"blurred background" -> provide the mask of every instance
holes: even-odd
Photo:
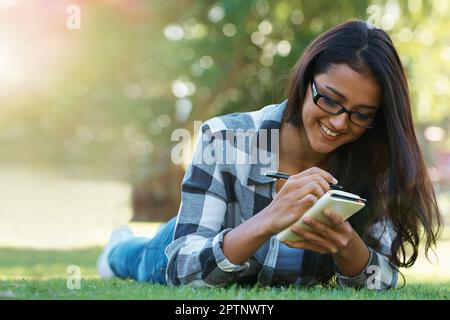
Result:
[[[75,255],[85,248],[97,248],[105,243],[112,229],[122,224],[130,223],[136,234],[152,236],[159,224],[177,214],[180,196],[180,184],[185,168],[171,163],[171,132],[179,127],[194,132],[194,120],[205,120],[219,114],[254,110],[283,100],[289,70],[312,39],[334,25],[355,18],[363,19],[387,31],[393,39],[408,75],[417,135],[425,155],[430,175],[434,183],[445,222],[450,224],[450,106],[450,0],[436,0],[271,1],[263,0],[241,1],[108,0],[73,1],[57,0],[0,0],[0,247],[0,277],[49,277],[64,274],[69,261],[62,259],[50,273],[41,266],[48,250],[65,250]],[[406,272],[411,278],[433,281],[450,280],[450,235],[447,227],[436,251],[440,263],[431,255],[432,264],[422,257],[414,267]],[[21,250],[28,250],[19,264],[10,261]],[[98,252],[90,251],[93,259]]]

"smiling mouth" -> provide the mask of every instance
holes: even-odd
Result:
[[[341,135],[343,133],[338,133],[333,131],[326,126],[321,122],[319,120],[319,125],[322,132],[326,135],[333,138]]]

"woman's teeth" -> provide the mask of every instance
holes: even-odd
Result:
[[[325,124],[320,123],[320,126],[323,132],[329,136],[335,137],[341,134],[332,131],[324,125]]]

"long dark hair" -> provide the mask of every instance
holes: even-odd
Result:
[[[341,24],[319,36],[310,44],[292,70],[290,84],[288,90],[288,104],[283,119],[295,126],[302,126],[301,112],[308,86],[315,75],[325,73],[332,64],[345,64],[360,73],[372,75],[377,81],[381,89],[380,110],[377,115],[376,127],[365,132],[360,138],[333,151],[329,158],[330,170],[347,190],[368,197],[370,207],[353,216],[350,222],[358,233],[375,249],[379,246],[379,239],[368,238],[367,229],[378,221],[390,220],[396,233],[391,249],[390,263],[397,267],[411,267],[417,259],[420,238],[424,234],[426,257],[430,248],[434,246],[441,230],[441,219],[435,196],[416,137],[413,124],[407,81],[401,62],[390,38],[387,33],[360,20],[356,20]],[[329,282],[333,274],[329,267],[327,273],[322,267],[322,272],[316,272],[316,278],[324,284]],[[332,257],[317,255],[316,260],[318,266],[327,264]],[[406,253],[409,246],[412,250],[411,254]]]

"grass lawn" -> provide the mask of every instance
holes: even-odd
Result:
[[[366,290],[316,288],[309,289],[287,288],[273,288],[269,289],[258,287],[246,288],[234,286],[227,288],[195,288],[181,287],[173,288],[165,286],[144,284],[128,280],[120,280],[116,279],[106,281],[98,279],[95,268],[95,262],[101,249],[96,247],[84,249],[66,251],[48,250],[29,250],[0,248],[0,299],[127,299],[243,299],[387,299],[450,299],[450,282],[447,278],[440,281],[422,281],[416,278],[407,277],[408,282],[404,288],[379,293]],[[80,289],[69,289],[67,268],[71,265],[77,265],[81,273]]]
[[[95,262],[101,250],[100,246],[105,244],[113,228],[123,224],[129,224],[135,235],[151,237],[156,231],[160,224],[151,222],[139,223],[130,223],[132,212],[129,202],[131,188],[129,184],[124,182],[83,179],[52,172],[45,172],[40,170],[0,166],[0,189],[1,199],[0,204],[0,299],[262,299],[450,299],[450,227],[446,228],[436,252],[439,259],[439,264],[432,265],[421,257],[411,269],[403,270],[408,284],[403,288],[380,293],[365,290],[316,288],[310,289],[287,288],[277,289],[232,287],[227,289],[219,288],[194,288],[182,287],[172,288],[164,286],[145,284],[122,280],[103,281],[98,278],[95,268]],[[67,270],[69,266],[76,266],[81,273],[81,289],[70,290],[66,282],[72,277]],[[439,200],[443,213],[450,213],[450,192],[441,189]],[[75,250],[37,250],[41,248],[77,248],[84,248]],[[30,247],[35,249],[16,249]]]

